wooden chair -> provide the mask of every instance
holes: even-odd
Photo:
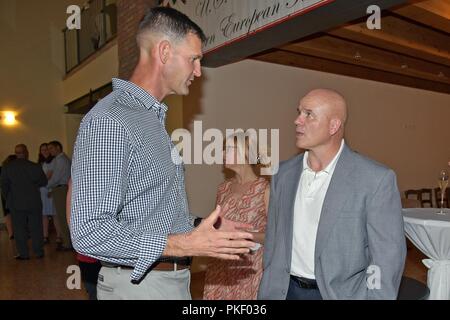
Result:
[[[421,201],[417,199],[413,199],[401,198],[402,206],[402,208],[418,208],[422,207]]]
[[[416,197],[416,199],[418,199],[419,201],[419,199],[421,195],[421,194],[420,190],[415,190],[409,189],[404,192],[405,194],[405,198],[410,198],[410,196]]]
[[[411,198],[419,201],[420,203],[420,207],[424,207],[422,205],[422,194],[421,190],[414,190],[410,189],[405,191],[405,198],[407,199],[411,199]]]
[[[434,191],[435,197],[436,207],[440,208],[441,202],[441,192],[440,188],[435,188]],[[446,188],[445,192],[444,193],[444,203],[443,201],[444,208],[450,208],[450,204],[449,206],[450,200],[449,202],[450,194],[450,188]]]
[[[420,207],[425,207],[425,205],[429,205],[429,207],[433,207],[432,199],[433,199],[432,193],[432,189],[422,189],[414,190],[410,189],[405,191],[405,198],[410,199],[415,199],[419,201],[420,203]]]
[[[421,194],[421,204],[424,208],[427,203],[429,206],[429,207],[433,207],[433,200],[432,202],[433,196],[433,192],[431,188],[424,188],[420,190]]]

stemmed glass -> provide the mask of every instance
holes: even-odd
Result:
[[[438,183],[441,191],[441,208],[440,212],[437,213],[442,215],[446,214],[443,211],[444,199],[444,195],[449,182],[449,175],[447,171],[446,170],[442,170],[439,175]]]

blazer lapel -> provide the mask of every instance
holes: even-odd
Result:
[[[316,239],[315,256],[315,261],[319,258],[335,223],[338,218],[342,208],[351,192],[349,186],[352,182],[348,180],[352,173],[351,158],[351,150],[345,145],[343,150],[337,163],[327,191],[324,201],[321,213]]]
[[[283,233],[285,236],[285,245],[287,261],[286,262],[289,268],[291,264],[292,249],[293,229],[294,207],[301,174],[303,170],[303,160],[304,154],[298,157],[298,162],[293,166],[286,172],[286,183],[282,184],[283,188],[283,193],[282,200],[285,206],[286,206],[283,210],[287,215],[284,220]]]

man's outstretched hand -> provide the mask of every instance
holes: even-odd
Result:
[[[163,256],[206,256],[229,260],[240,260],[240,254],[245,254],[250,252],[250,248],[254,247],[253,236],[250,232],[246,232],[239,229],[251,229],[251,225],[235,222],[221,217],[221,209],[219,205],[207,218],[203,219],[199,226],[187,234],[169,235],[166,247]],[[218,229],[214,226],[219,223]]]

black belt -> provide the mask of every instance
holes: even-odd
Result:
[[[290,275],[291,279],[297,283],[301,288],[308,289],[318,289],[317,283],[315,279],[309,279],[301,277],[296,277],[298,276]]]

